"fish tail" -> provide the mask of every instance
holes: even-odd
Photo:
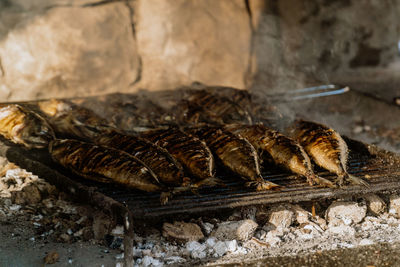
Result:
[[[322,177],[318,176],[314,174],[310,177],[312,181],[319,185],[326,187],[332,188],[336,188],[336,185],[331,181],[329,181],[329,180]]]
[[[256,191],[261,191],[273,189],[279,189],[281,186],[272,182],[265,180],[258,180],[256,181],[250,181],[246,183],[246,186],[251,187],[253,187],[253,185],[256,189]]]
[[[204,179],[203,179],[200,181],[193,184],[192,185],[193,188],[196,188],[206,186],[217,186],[217,185],[225,187],[227,186],[225,184],[221,179],[213,177],[209,177]]]
[[[347,173],[347,175],[345,177],[346,180],[352,184],[358,185],[362,185],[368,187],[369,187],[369,183],[362,179],[353,175]]]
[[[168,191],[161,192],[160,197],[160,201],[162,205],[164,205],[168,203],[169,199],[171,199],[174,195],[179,193],[184,192],[191,190],[193,191],[190,185],[189,186],[185,186],[175,187],[172,189],[171,189]]]
[[[167,204],[170,198],[172,197],[173,193],[171,192],[161,192],[160,197],[160,201],[161,205],[163,205]]]

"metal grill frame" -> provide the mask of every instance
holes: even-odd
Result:
[[[305,180],[283,172],[276,172],[264,173],[265,178],[284,186],[280,191],[268,191],[256,192],[249,188],[245,188],[241,180],[232,176],[226,176],[227,188],[205,188],[199,191],[199,196],[190,192],[174,196],[166,205],[160,205],[158,193],[148,193],[97,183],[80,178],[52,162],[47,152],[38,150],[28,151],[4,140],[0,143],[0,155],[7,157],[12,162],[55,185],[58,189],[75,196],[75,200],[96,205],[102,210],[106,204],[111,214],[117,210],[124,211],[127,206],[135,220],[160,220],[165,217],[192,216],[246,206],[289,202],[293,203],[298,202],[360,196],[369,193],[392,193],[400,191],[400,156],[394,153],[383,150],[375,146],[362,143],[351,139],[345,138],[350,150],[349,172],[365,179],[366,174],[369,178],[370,187],[350,185],[335,189],[317,187],[308,185]],[[333,175],[321,170],[317,174],[332,179]],[[112,201],[112,205],[103,201],[97,199],[106,199]]]

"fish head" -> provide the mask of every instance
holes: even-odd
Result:
[[[26,147],[31,148],[44,148],[48,146],[49,142],[55,138],[54,132],[50,125],[42,118],[35,114],[31,114],[28,119],[24,121],[23,127],[20,127],[18,135],[20,139]]]

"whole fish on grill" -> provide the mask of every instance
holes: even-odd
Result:
[[[236,111],[232,107],[224,113],[218,113],[214,115],[210,111],[203,116],[211,116],[213,120],[199,118],[199,121],[223,121],[226,123],[238,123],[253,124],[250,122],[261,122],[277,125],[283,116],[279,111],[277,107],[270,102],[269,99],[262,94],[251,93],[247,90],[243,90],[230,87],[218,86],[206,86],[199,84],[190,86],[193,88],[199,88],[196,90],[191,90],[186,93],[186,100],[197,99],[203,95],[212,99],[210,103],[217,102],[215,106],[221,105],[215,98],[224,100],[228,99],[229,101],[224,101],[225,104],[230,103],[234,103],[233,107],[236,107]],[[224,120],[224,116],[230,113],[236,115]],[[196,109],[192,107],[191,113],[199,116],[199,112],[196,112]],[[212,111],[212,106],[205,108]],[[198,106],[202,107],[203,103]]]
[[[160,106],[159,99],[156,92],[149,92],[140,90],[140,91],[134,94],[120,93],[115,93],[78,100],[80,104],[90,109],[106,118],[120,129],[126,131],[131,131],[138,127],[156,127],[170,123],[173,118],[171,118],[164,107]]]
[[[171,190],[161,183],[155,173],[144,162],[133,156],[125,152],[107,147],[95,145],[80,141],[69,139],[54,139],[49,146],[49,151],[53,160],[66,168],[79,175],[88,179],[104,183],[113,183],[140,190],[150,192],[162,192],[161,198],[161,202],[165,203],[171,194]]]
[[[54,138],[54,131],[44,118],[27,108],[17,104],[11,104],[0,107],[0,134],[9,140],[15,143],[24,145],[25,147],[30,149],[35,148],[43,148],[47,147],[49,142]]]
[[[310,185],[317,184],[330,187],[335,187],[332,182],[316,175],[313,170],[310,159],[300,144],[296,141],[272,129],[268,128],[261,124],[253,125],[239,125],[227,125],[225,128],[230,131],[243,137],[249,141],[267,159],[272,158],[274,163],[285,168],[298,175],[306,177]]]
[[[245,139],[235,135],[234,134],[219,127],[214,127],[207,126],[203,127],[195,127],[186,129],[188,132],[195,135],[206,142],[215,156],[221,163],[224,167],[237,174],[244,179],[248,181],[246,185],[251,186],[255,186],[256,190],[267,190],[278,186],[278,185],[266,180],[264,180],[261,174],[259,164],[259,159],[255,148]]]
[[[185,177],[182,165],[175,160],[168,152],[167,150],[156,145],[147,140],[136,136],[119,133],[119,132],[112,130],[103,133],[93,140],[95,143],[124,151],[136,157],[142,161],[153,170],[160,180],[163,183],[176,186],[184,186],[189,184],[190,180],[188,177]]]
[[[215,172],[214,159],[211,152],[204,142],[193,136],[191,136],[183,132],[179,128],[173,127],[165,129],[157,129],[141,132],[140,137],[144,138],[164,148],[176,159],[181,163],[186,171],[197,180],[206,184],[210,182],[211,184],[217,180],[214,178]]]
[[[334,130],[325,125],[313,122],[299,120],[294,123],[290,130],[291,134],[304,148],[317,165],[337,175],[337,182],[339,185],[343,185],[345,181],[355,184],[368,186],[368,183],[361,179],[352,175],[347,172],[348,148],[346,143],[340,135]]]
[[[183,123],[195,124],[200,123],[222,124],[227,123],[241,122],[246,123],[251,123],[252,121],[251,117],[247,110],[242,107],[228,98],[214,94],[206,90],[192,90],[187,98],[178,103],[174,109],[176,118]]]
[[[50,124],[54,129],[58,137],[70,138],[71,137],[82,140],[88,141],[97,136],[105,129],[113,128],[113,125],[109,123],[103,118],[92,111],[86,108],[77,105],[67,100],[62,100],[52,99],[50,100],[42,101],[38,102],[38,109],[48,120]]]

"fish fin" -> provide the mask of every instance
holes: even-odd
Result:
[[[200,193],[198,192],[197,188],[192,188],[191,191],[193,194],[199,197],[201,197]]]
[[[256,191],[261,191],[273,189],[276,190],[280,190],[281,186],[272,182],[266,180],[260,181],[256,180],[258,181],[250,181],[246,183],[246,186],[251,187],[253,187],[253,185],[256,189]]]
[[[360,178],[350,174],[347,174],[345,177],[346,180],[348,181],[352,184],[358,185],[362,185],[368,187],[369,187],[369,183]]]
[[[163,205],[167,204],[169,200],[172,196],[173,194],[170,192],[161,192],[160,197],[160,201],[161,205]]]
[[[202,180],[193,184],[192,185],[193,188],[196,188],[206,186],[217,186],[217,185],[221,186],[226,187],[226,185],[221,179],[213,177],[209,177]]]
[[[175,187],[169,192],[173,195],[179,193],[188,191],[192,189],[191,185],[187,185],[189,186],[185,186]]]
[[[333,182],[319,176],[315,175],[312,177],[312,181],[319,185],[326,187],[332,188],[336,188],[337,187]]]

